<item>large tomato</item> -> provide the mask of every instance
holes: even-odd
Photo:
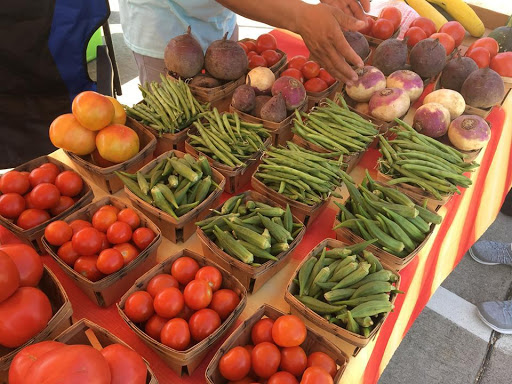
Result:
[[[393,35],[394,30],[394,26],[392,22],[390,20],[386,19],[380,19],[376,20],[372,27],[372,35],[377,38],[380,39],[385,40],[389,38]]]
[[[65,171],[57,175],[55,180],[55,184],[59,190],[62,195],[72,197],[77,196],[81,191],[83,187],[83,181],[81,177],[76,172],[72,171]]]
[[[125,243],[130,241],[132,236],[132,229],[129,224],[121,221],[116,221],[108,227],[107,232],[106,231],[108,241],[112,244],[118,244]]]
[[[139,254],[139,250],[134,246],[130,243],[120,243],[122,244],[117,244],[112,247],[117,250],[122,254],[124,262],[124,266],[136,259]],[[106,237],[105,235],[105,239],[107,239]]]
[[[244,347],[238,346],[233,348],[223,355],[220,360],[219,365],[219,370],[222,376],[226,379],[232,381],[236,381],[241,380],[248,375],[251,368],[251,357],[248,351]]]
[[[455,46],[455,42],[454,38],[450,35],[446,33],[435,33],[430,36],[430,38],[434,39],[438,39],[440,43],[444,46],[446,53],[446,55],[448,55],[454,50]]]
[[[25,244],[8,244],[0,246],[0,251],[6,252],[15,264],[19,273],[20,279],[20,286],[30,286],[35,287],[38,285],[43,273],[43,264],[39,255],[33,248]]]
[[[489,37],[485,37],[479,39],[472,43],[466,52],[466,56],[469,56],[472,50],[477,47],[484,48],[489,51],[491,59],[498,54],[499,50],[499,46],[497,41],[494,39]]]
[[[493,57],[490,64],[490,68],[492,69],[502,76],[512,77],[512,52],[502,52]]]
[[[167,318],[173,318],[183,309],[185,304],[182,292],[177,288],[173,287],[169,287],[164,289],[157,293],[155,297],[153,302],[154,308],[156,313],[161,316]],[[148,292],[148,296],[150,296]]]
[[[212,290],[208,282],[204,280],[194,280],[186,285],[183,293],[185,302],[187,306],[194,310],[199,310],[208,307],[212,299]]]
[[[121,252],[113,248],[108,248],[100,252],[97,260],[96,265],[100,272],[104,274],[111,274],[116,272],[120,270],[124,265],[124,260]]]
[[[6,299],[14,293],[18,289],[20,280],[18,271],[16,265],[6,253],[0,251],[0,303]]]
[[[84,345],[67,345],[48,352],[43,355],[33,363],[25,379],[25,383],[54,384],[66,383],[81,384],[111,384],[111,375],[109,366],[106,360],[99,351],[90,346]]]
[[[50,212],[52,216],[56,216],[67,210],[68,208],[72,207],[75,203],[73,199],[71,197],[67,196],[62,196],[61,194],[59,201],[56,206],[53,207],[50,211]],[[30,194],[26,195],[30,197]]]
[[[0,179],[0,192],[4,194],[7,193],[17,193],[22,195],[26,193],[30,188],[29,176],[23,173],[16,171],[9,171],[3,175]]]
[[[42,183],[48,183],[53,184],[57,176],[58,172],[56,173],[54,169],[47,167],[39,167],[32,170],[29,175],[29,180],[32,188]]]
[[[281,361],[280,366],[281,370],[289,372],[295,376],[301,376],[307,366],[307,356],[304,350],[299,346],[294,347],[288,347],[282,348],[281,353]]]
[[[212,300],[209,307],[218,313],[221,319],[224,320],[228,318],[229,316],[238,305],[240,301],[239,297],[233,290],[229,289],[221,289],[213,293]]]
[[[92,227],[92,224],[89,222],[85,220],[76,219],[78,220],[73,220],[70,224],[70,225],[73,230],[73,235],[74,235],[80,231],[82,229],[88,227]]]
[[[195,280],[204,280],[208,282],[213,292],[217,291],[221,287],[222,283],[222,275],[220,271],[216,267],[212,266],[206,266],[199,269],[195,276]]]
[[[320,367],[330,374],[333,379],[336,374],[337,370],[337,366],[334,360],[328,355],[326,353],[317,351],[310,354],[307,359],[307,367],[317,366]]]
[[[193,339],[198,342],[199,342],[206,338],[216,331],[221,325],[221,320],[219,316],[215,311],[211,309],[206,308],[200,310],[196,312],[190,317],[189,322],[190,331]]]
[[[186,320],[179,318],[175,318],[168,321],[164,326],[161,331],[160,337],[162,344],[166,345],[170,347],[179,351],[182,351],[186,349],[190,343],[191,336],[190,333],[189,326]]]
[[[402,16],[401,12],[398,8],[390,6],[388,7],[384,7],[381,11],[379,18],[387,19],[388,20],[392,22],[395,32],[401,24]]]
[[[262,378],[267,379],[277,372],[280,364],[281,356],[279,349],[275,344],[268,342],[264,342],[255,346],[251,354],[252,367],[256,375]]]
[[[158,274],[153,277],[149,282],[145,290],[154,298],[158,293],[164,289],[172,287],[179,288],[179,284],[177,280],[170,274],[162,273],[163,274]]]
[[[97,263],[98,257],[97,255],[88,255],[86,256],[80,256],[75,262],[73,267],[75,271],[87,279],[93,282],[97,281],[103,278],[105,276],[101,272],[97,267]]]
[[[57,147],[69,151],[78,155],[85,155],[89,154],[95,150],[96,146],[95,140],[96,136],[96,132],[91,131],[82,126],[71,113],[58,116],[52,123],[50,127],[49,134],[51,142]]]
[[[288,372],[284,371],[279,371],[281,372],[277,372],[270,377],[267,383],[268,384],[299,384],[299,383],[295,376]]]
[[[150,229],[146,227],[140,227],[133,231],[132,238],[132,239],[135,244],[141,251],[145,249],[153,240],[156,236],[156,234]]]
[[[80,256],[73,248],[72,243],[73,242],[69,241],[60,246],[57,252],[57,255],[68,265],[72,267],[73,267],[76,261]]]
[[[96,144],[99,154],[106,160],[116,163],[120,163],[130,159],[138,153],[140,148],[139,138],[136,132],[130,128],[126,126],[118,124],[113,124],[101,130],[96,137]]]
[[[73,234],[73,230],[66,221],[58,220],[51,223],[46,227],[44,232],[46,240],[52,245],[59,246],[71,240]]]
[[[141,323],[147,320],[154,314],[153,299],[146,291],[136,291],[129,296],[125,302],[124,311],[130,320],[136,323]]]
[[[419,17],[415,19],[414,19],[412,23],[411,22],[410,27],[418,27],[424,30],[427,36],[428,37],[429,37],[437,31],[437,30],[436,26],[434,22],[428,18],[424,17]]]
[[[181,257],[174,262],[171,267],[171,274],[177,279],[179,283],[185,286],[194,279],[196,274],[199,269],[198,263],[194,259],[184,256],[186,257]]]
[[[25,210],[26,204],[25,199],[20,194],[16,193],[8,193],[0,195],[0,216],[10,219],[14,219],[18,218],[21,213]]]
[[[111,384],[146,384],[147,368],[141,356],[133,350],[121,344],[111,344],[101,350],[101,353],[107,362],[111,373]]]
[[[282,347],[289,347],[298,346],[303,343],[307,335],[306,327],[303,321],[298,317],[294,315],[284,315],[275,320],[272,330],[272,336],[275,343]]]
[[[0,336],[0,345],[10,348],[15,348],[20,346],[43,330],[47,325],[52,316],[52,311],[51,304],[47,296],[39,289],[32,287],[21,287],[13,294],[0,304]],[[33,383],[39,383],[39,381],[33,381]]]
[[[93,214],[91,222],[93,227],[102,232],[106,233],[108,229],[111,225],[117,221],[117,215],[111,210],[98,210]]]
[[[115,113],[115,108],[112,102],[105,96],[93,91],[86,91],[77,95],[73,101],[72,106],[72,110],[73,114],[80,124],[91,131],[98,131],[110,124],[114,117]]]
[[[124,222],[130,225],[131,229],[134,230],[140,226],[140,219],[137,213],[131,208],[125,208],[118,213],[117,217],[119,221]]]
[[[256,51],[260,54],[263,52],[267,50],[273,50],[277,49],[277,42],[274,36],[270,34],[266,33],[259,36],[256,41]]]
[[[257,321],[253,326],[251,330],[251,339],[254,345],[264,342],[273,342],[272,335],[272,329],[274,322],[274,320],[270,318],[265,318]]]
[[[333,384],[333,379],[329,373],[320,367],[316,366],[313,366],[306,369],[301,380],[301,384]]]
[[[410,27],[406,32],[404,36],[404,38],[408,38],[407,43],[408,46],[411,47],[415,46],[418,42],[422,40],[427,38],[426,32],[421,28],[419,27]]]
[[[23,229],[30,229],[39,225],[49,220],[50,220],[50,216],[48,212],[44,210],[33,208],[29,208],[31,209],[27,209],[21,213],[16,222],[17,226],[21,227]]]
[[[158,341],[160,341],[161,337],[161,332],[163,328],[168,321],[169,319],[164,318],[156,314],[154,314],[147,320],[144,329],[146,334]]]
[[[90,227],[85,227],[77,232],[72,236],[72,240],[73,247],[79,254],[84,256],[97,254],[101,248],[102,244],[102,239],[98,230],[94,228]]]
[[[41,183],[34,187],[30,193],[31,197],[31,202],[34,207],[38,209],[47,210],[52,208],[56,206],[59,202],[61,196],[58,188],[54,184],[48,183]]]
[[[465,35],[466,32],[464,27],[457,21],[450,21],[444,24],[443,24],[439,30],[439,32],[448,34],[453,38],[455,42],[455,46],[457,47],[461,44],[464,39]]]

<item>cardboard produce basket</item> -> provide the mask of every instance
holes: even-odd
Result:
[[[334,248],[343,247],[348,245],[340,241],[328,238],[322,241],[316,246],[311,251],[301,262],[290,279],[285,294],[285,301],[289,303],[291,309],[291,313],[297,315],[311,323],[317,328],[329,333],[335,337],[343,340],[356,347],[354,355],[357,355],[361,348],[365,346],[376,337],[379,331],[386,319],[388,314],[380,315],[380,319],[371,332],[368,338],[358,334],[353,333],[344,328],[330,322],[323,317],[307,307],[293,296],[298,294],[298,286],[294,281],[298,272],[302,266],[308,259],[321,253],[324,247]],[[391,266],[381,259],[381,262],[384,268],[392,271],[399,277],[395,284],[395,289],[399,290],[400,281],[400,277],[395,268]],[[395,292],[390,295],[391,303],[394,303],[397,295]],[[368,249],[373,252],[373,249],[367,248]]]
[[[221,374],[219,368],[220,359],[231,349],[238,346],[244,346],[248,344],[252,344],[251,337],[251,330],[254,324],[261,319],[267,317],[274,320],[286,314],[269,305],[266,304],[257,309],[255,313],[241,324],[237,328],[228,338],[217,352],[206,369],[205,375],[207,384],[225,384],[229,382]],[[349,360],[347,355],[313,329],[306,325],[307,333],[306,340],[300,345],[306,353],[308,355],[314,352],[322,352],[327,354],[336,362],[338,369],[333,381],[338,384],[341,379]]]
[[[119,299],[133,283],[137,278],[153,267],[156,262],[157,249],[161,242],[161,233],[159,228],[141,212],[135,208],[132,208],[140,218],[141,226],[150,228],[156,235],[153,240],[147,248],[141,251],[137,258],[116,272],[106,276],[98,281],[93,282],[77,272],[63,261],[57,254],[58,247],[50,245],[43,236],[42,242],[45,249],[59,265],[66,275],[71,278],[74,282],[93,302],[102,307],[108,307]],[[115,197],[108,196],[88,205],[66,218],[65,221],[69,223],[74,220],[79,219],[85,220],[90,222],[94,213],[101,207],[110,204],[122,210],[122,209],[131,207]]]
[[[53,340],[70,345],[89,345],[98,350],[100,350],[112,344],[120,344],[131,349],[131,347],[105,328],[103,328],[87,319],[83,318],[68,328]],[[147,369],[146,384],[158,384],[158,380],[151,369],[148,362],[144,359]]]
[[[281,57],[279,61],[273,65],[267,68],[269,68],[273,72],[275,73],[284,66],[286,65],[287,61],[287,54],[283,51],[279,49],[274,49],[277,53],[281,54]],[[243,39],[238,41],[243,43],[247,41],[252,41],[256,42],[256,39],[245,38]],[[247,70],[250,71],[250,69]]]
[[[209,213],[209,209],[217,205],[220,200],[225,183],[223,175],[215,169],[212,168],[212,180],[218,184],[220,189],[215,190],[199,205],[187,213],[181,216],[177,220],[167,213],[156,207],[144,201],[131,192],[126,186],[124,190],[132,203],[149,217],[153,223],[157,225],[165,236],[174,243],[181,241],[186,241],[195,231],[195,222],[202,219]],[[162,160],[166,158],[173,152],[178,158],[182,158],[186,154],[178,151],[169,151],[161,155],[139,170],[144,174],[150,171]]]
[[[29,345],[56,337],[58,335],[72,324],[72,307],[68,297],[63,287],[51,270],[45,265],[43,274],[38,286],[47,296],[50,301],[53,315],[48,324],[41,332],[21,346],[17,348],[12,348],[0,347],[0,383],[7,383],[9,365],[14,357],[20,350]]]
[[[228,331],[245,308],[247,297],[247,292],[241,283],[230,273],[225,270],[209,259],[185,248],[157,265],[138,279],[134,284],[123,296],[117,306],[120,315],[123,319],[137,335],[147,345],[160,356],[169,367],[180,376],[184,374],[190,375],[197,368],[214,344]],[[240,302],[236,308],[214,333],[205,339],[184,351],[179,351],[165,345],[154,339],[145,333],[143,327],[132,322],[127,316],[124,311],[124,306],[129,295],[136,291],[145,290],[150,280],[156,275],[163,273],[170,273],[173,262],[183,256],[190,257],[197,261],[200,267],[207,266],[213,266],[219,269],[223,278],[222,288],[232,289],[240,296]]]
[[[230,255],[225,252],[216,245],[200,227],[197,227],[197,234],[201,242],[204,254],[235,276],[243,285],[249,293],[255,293],[267,281],[280,271],[286,264],[294,250],[303,238],[305,231],[305,226],[302,229],[292,242],[288,250],[277,255],[278,261],[268,260],[259,267],[253,267]],[[280,206],[272,200],[254,191],[245,191],[242,202],[244,203],[249,200],[261,202],[274,207]],[[295,216],[293,222],[302,224]],[[222,204],[214,209],[220,210]]]
[[[22,241],[36,248],[36,250],[42,250],[41,237],[43,234],[46,226],[50,223],[57,220],[61,220],[68,215],[90,203],[93,199],[94,195],[90,186],[82,175],[81,175],[83,182],[82,190],[77,197],[78,199],[74,205],[60,214],[41,224],[26,230],[16,225],[14,221],[0,216],[0,224],[4,226],[12,232]],[[16,171],[23,172],[29,172],[45,163],[51,163],[57,165],[61,171],[74,171],[72,168],[50,156],[42,156],[29,161],[13,169]]]
[[[90,155],[84,156],[79,156],[68,151],[64,151],[75,165],[79,166],[87,176],[91,178],[93,182],[108,193],[113,194],[123,188],[123,182],[115,175],[114,171],[123,171],[133,173],[140,169],[144,165],[148,163],[153,157],[153,153],[156,146],[156,138],[147,129],[134,119],[127,117],[125,125],[134,130],[139,137],[140,147],[139,153],[125,162],[107,167],[100,167],[92,162]]]

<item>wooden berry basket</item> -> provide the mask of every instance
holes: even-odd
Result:
[[[259,267],[254,267],[243,262],[228,254],[219,248],[207,235],[201,228],[197,227],[197,233],[198,237],[201,241],[204,255],[214,261],[228,271],[239,280],[249,293],[254,293],[262,287],[264,283],[270,279],[282,269],[290,258],[294,250],[303,238],[305,231],[305,226],[298,234],[290,245],[288,250],[277,255],[278,261],[269,260]],[[261,202],[277,208],[279,206],[274,201],[254,191],[245,191],[242,202],[244,203],[249,200]],[[294,216],[294,223],[302,223]],[[215,209],[220,210],[222,204]]]
[[[142,124],[127,116],[126,125],[135,131],[139,137],[140,147],[139,153],[127,161],[108,167],[100,167],[92,162],[90,155],[84,156],[79,156],[68,151],[65,151],[73,163],[81,168],[93,181],[97,185],[108,193],[113,194],[123,188],[123,182],[115,175],[114,171],[123,171],[133,173],[149,162],[153,157],[153,153],[156,146],[156,138]]]
[[[292,315],[293,313],[305,319],[319,329],[330,334],[336,338],[342,339],[356,347],[354,356],[372,340],[376,337],[387,317],[387,313],[382,316],[371,332],[368,338],[358,334],[353,333],[344,328],[330,322],[306,306],[293,296],[298,293],[298,286],[294,281],[298,272],[302,266],[308,259],[321,253],[324,247],[334,248],[343,247],[348,245],[340,241],[328,238],[322,241],[316,246],[311,251],[302,261],[293,274],[289,281],[285,295],[285,300],[290,306]],[[399,290],[400,280],[400,275],[395,272],[395,268],[391,266],[381,259],[383,267],[396,273],[398,278],[395,284],[396,289]],[[390,297],[391,304],[395,302],[397,294],[393,293]],[[372,252],[372,249],[367,248]]]
[[[231,274],[209,259],[187,249],[184,249],[168,258],[154,267],[138,279],[134,284],[123,296],[117,306],[120,315],[123,319],[137,335],[147,345],[160,356],[169,367],[180,376],[184,374],[190,375],[199,365],[215,343],[230,329],[245,307],[247,299],[247,292],[242,284]],[[179,351],[165,345],[154,339],[145,333],[142,327],[132,322],[127,316],[124,311],[124,306],[129,295],[136,291],[145,290],[150,280],[156,275],[163,273],[169,273],[173,262],[183,256],[190,257],[197,261],[200,267],[211,265],[218,268],[222,275],[223,279],[222,287],[231,289],[237,293],[240,298],[240,302],[236,308],[214,333],[205,339],[184,351]]]
[[[93,282],[78,273],[61,259],[57,254],[57,247],[50,245],[43,236],[42,242],[45,249],[59,265],[66,275],[71,278],[74,282],[93,302],[102,307],[108,307],[119,299],[133,283],[137,278],[146,272],[156,263],[157,249],[161,242],[161,233],[159,228],[141,212],[135,208],[132,208],[140,218],[141,226],[150,228],[156,235],[153,240],[147,248],[140,252],[136,259],[120,270],[103,278],[99,281]],[[131,207],[117,198],[108,196],[90,204],[69,216],[64,220],[69,223],[74,220],[79,219],[85,220],[90,222],[93,215],[100,207],[110,204],[122,210],[122,209]]]
[[[244,346],[248,344],[252,344],[251,337],[251,330],[256,322],[265,317],[275,320],[286,314],[269,305],[264,304],[250,317],[241,324],[237,328],[226,340],[210,362],[205,372],[206,382],[209,384],[225,384],[229,381],[224,379],[220,372],[219,367],[220,359],[231,349],[238,346]],[[314,352],[323,352],[330,356],[336,363],[338,367],[338,371],[333,379],[334,383],[339,383],[346,368],[349,359],[347,355],[339,349],[332,343],[321,336],[318,332],[306,325],[307,333],[306,340],[300,345],[306,353],[308,355]]]
[[[283,51],[279,49],[274,49],[277,53],[281,54],[281,57],[279,61],[273,65],[269,67],[268,67],[271,71],[275,73],[279,70],[284,66],[286,65],[287,61],[287,54]],[[256,39],[245,38],[241,40],[238,41],[242,43],[243,43],[247,41],[252,41],[256,42]],[[249,73],[250,69],[248,69]]]
[[[63,287],[51,270],[46,266],[44,266],[43,274],[38,286],[47,296],[50,301],[53,315],[48,324],[41,332],[21,346],[17,348],[10,348],[0,347],[0,383],[7,383],[9,365],[16,354],[25,347],[32,344],[56,337],[58,335],[72,324],[72,307],[68,297]]]
[[[78,196],[78,201],[71,207],[60,214],[41,224],[26,230],[18,226],[11,220],[0,216],[0,224],[4,226],[16,235],[20,240],[41,251],[43,249],[40,241],[46,226],[50,223],[54,221],[63,219],[66,216],[90,203],[93,199],[94,195],[90,186],[82,176],[83,184],[82,190]],[[51,163],[57,165],[61,171],[73,171],[73,169],[65,164],[49,156],[42,156],[29,161],[13,169],[20,172],[28,171],[28,172],[46,163]]]
[[[367,40],[370,46],[377,46],[381,44],[384,40],[371,36],[364,34],[363,35]],[[397,28],[397,29],[390,38],[397,38],[400,33],[400,27]],[[379,18],[378,17],[371,15],[366,15],[369,16],[375,21]]]
[[[83,318],[68,328],[53,340],[70,345],[89,345],[98,350],[100,350],[112,344],[120,344],[131,349],[134,349],[107,330],[88,320]],[[145,383],[148,384],[158,384],[158,380],[151,369],[148,362],[144,360],[147,367],[147,375]]]
[[[195,231],[195,222],[202,219],[209,213],[209,209],[217,205],[220,200],[225,183],[225,179],[221,173],[212,168],[212,180],[218,184],[220,189],[214,190],[201,204],[182,216],[177,220],[170,215],[156,207],[144,201],[134,194],[125,186],[125,192],[128,196],[131,202],[149,217],[153,223],[157,225],[165,236],[174,243],[181,241],[186,241]],[[166,158],[173,152],[177,157],[181,158],[186,154],[175,150],[164,153],[139,170],[144,174],[150,171],[162,160]]]

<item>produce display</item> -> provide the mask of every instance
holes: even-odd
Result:
[[[159,134],[166,133],[174,134],[188,127],[203,115],[209,107],[198,102],[192,94],[188,84],[180,79],[175,81],[161,75],[161,83],[153,82],[145,86],[139,85],[143,98],[142,102],[136,104],[132,107],[124,106],[128,115],[134,119],[156,130]]]
[[[198,206],[212,193],[219,187],[212,178],[212,170],[206,158],[202,155],[197,159],[186,153],[183,158],[178,158],[172,151],[168,156],[157,163],[155,167],[145,174],[139,171],[135,174],[130,174],[123,172],[117,173],[127,188],[136,196],[143,201],[154,206],[178,220],[182,216]]]
[[[306,91],[309,92],[315,93],[324,91],[336,82],[336,79],[331,76],[325,69],[321,68],[317,62],[308,59],[304,56],[298,55],[289,60],[283,72],[281,72],[280,77],[291,77],[296,79],[303,83]]]
[[[373,329],[377,326],[385,314],[393,310],[394,306],[390,294],[402,293],[394,284],[399,278],[394,272],[384,269],[378,258],[372,253],[365,250],[366,246],[372,242],[365,242],[342,248],[330,248],[324,247],[319,257],[312,256],[303,263],[296,276],[296,283],[299,291],[293,296],[308,308],[326,319],[330,323],[343,327],[348,331],[368,338]]]
[[[254,158],[256,154],[265,149],[265,142],[270,136],[261,124],[256,124],[240,121],[238,114],[234,113],[227,113],[219,114],[218,110],[214,107],[213,111],[207,113],[202,117],[207,121],[203,124],[200,120],[193,123],[198,133],[190,131],[188,133],[189,141],[188,142],[195,150],[208,156],[216,162],[229,167],[246,167],[248,159]]]
[[[370,53],[370,49],[368,41],[361,32],[354,31],[344,31],[344,36],[348,43],[363,61],[368,58]]]
[[[119,383],[146,384],[147,367],[142,357],[135,351],[121,344],[111,344],[100,350],[96,349],[89,345],[77,344],[66,344],[55,341],[44,341],[24,347],[14,358],[9,369],[9,384],[28,384],[50,382],[113,384]]]
[[[400,10],[395,7],[389,6],[383,8],[380,13],[378,18],[375,19],[367,14],[367,22],[366,27],[360,30],[361,33],[368,36],[383,40],[389,39],[399,28],[402,20],[402,15]]]
[[[19,227],[25,230],[33,228],[68,210],[75,205],[76,200],[82,191],[84,185],[82,177],[76,172],[67,170],[63,171],[55,164],[48,162],[28,172],[10,171],[2,175],[0,179],[0,216],[15,223]]]
[[[336,218],[340,222],[332,229],[347,228],[365,240],[373,243],[387,252],[399,257],[405,257],[418,248],[432,230],[431,224],[441,224],[442,217],[415,203],[403,193],[397,190],[375,182],[368,173],[359,187],[349,181],[345,181],[350,195],[344,205],[335,204],[341,209]]]
[[[452,121],[448,128],[448,137],[451,143],[458,149],[464,151],[471,151],[478,150],[484,147],[486,143],[490,140],[491,132],[489,125],[482,117],[475,115],[462,115]]]
[[[467,104],[474,107],[481,108],[489,108],[497,104],[501,103],[505,95],[505,89],[503,80],[499,74],[489,68],[481,68],[471,73],[466,79],[463,84],[460,92]]]
[[[112,205],[105,205],[92,214],[91,221],[77,219],[69,223],[62,221],[56,221],[49,224],[45,229],[44,236],[49,245],[56,247],[57,256],[84,278],[94,282],[102,279],[108,275],[119,271],[137,258],[152,242],[156,235],[150,228],[142,227],[138,214],[131,208],[119,209]]]
[[[291,244],[303,228],[303,224],[299,222],[294,222],[289,206],[284,210],[258,201],[248,200],[244,202],[244,194],[231,197],[225,202],[219,211],[213,211],[213,215],[206,219],[196,223],[215,244],[231,256],[253,266],[259,266],[268,261],[277,261],[282,253],[287,252]]]
[[[145,290],[136,291],[129,295],[125,302],[123,311],[130,320],[138,325],[151,337],[157,341],[178,351],[187,350],[216,331],[239,304],[240,298],[237,293],[230,289],[223,288],[223,278],[221,273],[215,266],[208,266],[200,267],[196,260],[187,256],[182,256],[174,261],[168,273],[161,273],[156,275],[149,281]]]
[[[278,51],[277,42],[273,35],[266,33],[259,36],[256,40],[252,39],[247,39],[243,41],[239,41],[238,44],[243,48],[247,55],[248,61],[248,68],[251,69],[258,67],[271,67],[278,63],[284,55]]]

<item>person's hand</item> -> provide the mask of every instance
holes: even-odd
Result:
[[[350,15],[358,19],[366,22],[366,17],[364,12],[370,12],[370,0],[320,0],[321,3],[327,4],[340,9],[346,14]]]
[[[358,19],[334,6],[322,3],[314,5],[304,3],[298,10],[296,21],[296,30],[302,37],[306,45],[310,51],[311,56],[316,58],[323,67],[334,77],[344,82],[348,82],[357,80],[357,76],[350,64],[360,67],[364,65],[363,61],[351,47],[346,40],[342,30],[359,30],[365,26],[366,22]],[[356,1],[345,0],[345,2],[354,2]],[[343,0],[338,1],[340,4]]]

